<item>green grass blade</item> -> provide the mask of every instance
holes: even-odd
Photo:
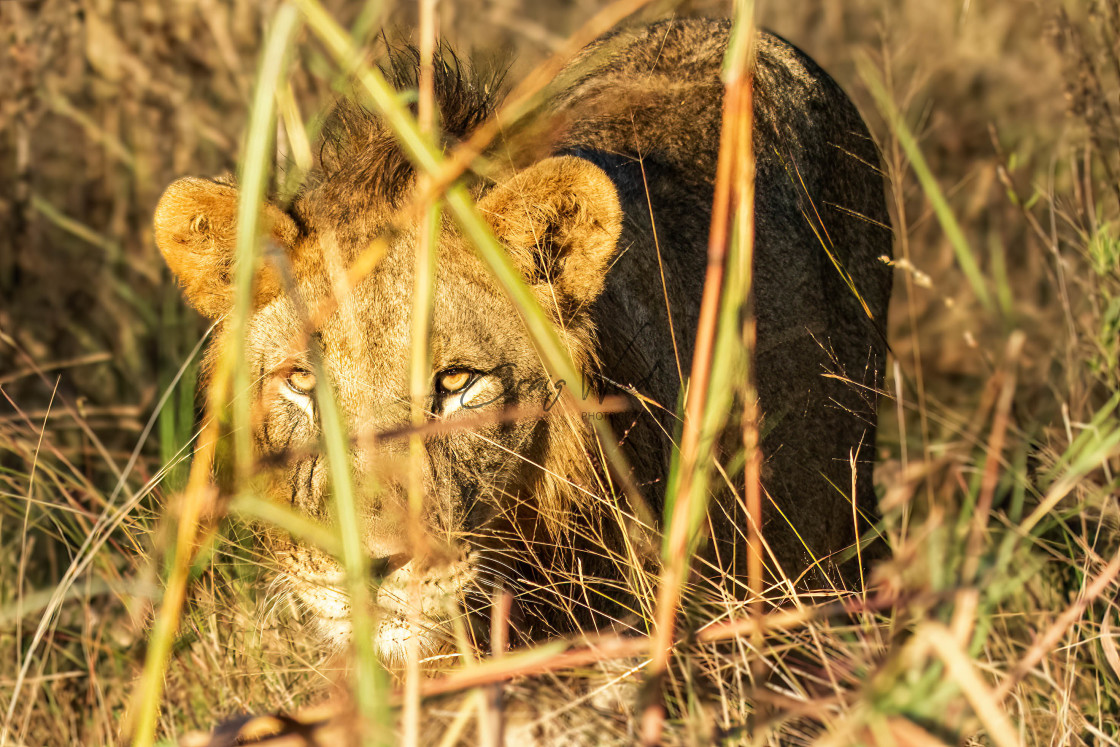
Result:
[[[953,250],[958,263],[977,297],[988,312],[998,311],[982,273],[974,257],[973,251],[942,190],[923,155],[917,141],[885,86],[884,82],[869,60],[861,57],[859,66],[861,75],[868,86],[876,102],[902,147],[918,179]]]
[[[369,556],[362,540],[357,499],[350,468],[350,450],[346,424],[338,405],[319,351],[315,351],[317,376],[316,401],[319,411],[323,445],[327,458],[333,500],[351,609],[352,640],[356,657],[354,684],[359,708],[375,728],[366,743],[378,745],[392,745],[392,714],[388,706],[388,680],[378,661],[375,650],[370,585]]]
[[[276,92],[283,84],[289,64],[289,49],[300,26],[299,15],[292,5],[283,5],[275,14],[272,32],[262,57],[251,109],[244,153],[239,171],[239,181],[234,286],[234,303],[229,323],[234,343],[223,354],[234,356],[232,363],[233,391],[232,403],[234,452],[239,477],[247,477],[251,461],[249,374],[243,354],[247,323],[251,312],[253,287],[260,253],[260,217],[269,183],[276,130]]]
[[[242,174],[242,188],[239,202],[235,309],[231,323],[240,340],[250,310],[259,212],[265,191],[275,119],[273,92],[284,75],[289,48],[299,27],[299,16],[290,5],[283,5],[276,14],[260,64]],[[164,681],[164,673],[179,626],[180,606],[194,549],[193,543],[179,543],[167,557],[167,567],[171,569],[168,582],[169,591],[154,623],[139,689],[132,740],[135,747],[147,747],[154,742]],[[237,356],[232,360],[235,388],[235,442],[239,469],[247,470],[250,460],[248,381],[247,367],[240,359],[240,344],[223,353]]]

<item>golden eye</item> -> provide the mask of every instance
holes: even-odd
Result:
[[[314,374],[310,372],[302,370],[293,370],[288,376],[285,383],[293,390],[298,393],[304,395],[309,395],[314,389],[316,382],[316,378]]]
[[[439,376],[437,382],[441,392],[452,394],[463,390],[470,384],[473,378],[472,372],[465,370],[460,369],[442,372]]]

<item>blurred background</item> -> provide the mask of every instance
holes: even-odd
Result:
[[[162,501],[183,483],[196,414],[194,350],[206,329],[200,317],[185,306],[152,241],[152,212],[161,192],[176,176],[235,172],[260,49],[276,0],[0,0],[0,718],[20,744],[111,743],[142,655],[144,632],[159,577],[149,560]],[[758,0],[758,22],[803,48],[837,79],[859,105],[882,148],[897,236],[897,274],[890,332],[895,366],[888,386],[916,406],[884,402],[880,476],[884,491],[899,484],[906,449],[943,461],[969,445],[992,395],[988,387],[1011,329],[1027,334],[1015,404],[1016,428],[1041,470],[1120,387],[1120,252],[1115,227],[1120,198],[1119,14],[1114,0],[816,0]],[[309,651],[258,677],[279,632],[245,591],[244,620],[224,606],[198,604],[168,676],[170,705],[161,728],[169,737],[243,708],[288,708],[314,699],[330,676],[307,677],[324,666],[324,652]],[[442,0],[439,31],[463,55],[506,62],[516,83],[606,3],[599,0]],[[881,81],[917,142],[990,287],[993,303],[986,307],[963,276],[942,223],[869,85],[868,72]],[[381,37],[409,41],[417,25],[414,3],[325,0],[323,5],[379,58]],[[339,91],[327,54],[304,31],[291,93],[310,132]],[[634,18],[728,14],[727,3],[652,2]],[[32,640],[55,589],[75,558],[90,557],[38,643]],[[200,574],[200,595],[238,588],[238,570]],[[252,543],[232,530],[227,555],[250,557]],[[93,536],[103,543],[93,555],[77,550]],[[282,644],[299,649],[298,634]]]

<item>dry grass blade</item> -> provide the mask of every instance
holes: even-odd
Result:
[[[652,0],[615,0],[595,14],[574,33],[565,40],[563,47],[521,81],[508,95],[500,110],[451,153],[441,171],[433,175],[427,191],[421,190],[418,200],[421,204],[445,192],[460,176],[466,172],[485,149],[502,131],[510,127],[531,111],[538,96],[574,56],[588,44],[649,4]]]
[[[918,640],[926,643],[944,662],[950,675],[961,687],[976,713],[987,729],[987,734],[998,747],[1014,747],[1020,743],[1017,732],[1003,711],[1000,700],[983,681],[977,673],[973,663],[960,648],[955,638],[948,629],[932,624],[928,624],[918,632]]]

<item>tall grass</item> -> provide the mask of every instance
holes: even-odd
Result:
[[[256,496],[248,455],[247,374],[236,352],[218,366],[197,436],[192,396],[201,327],[185,321],[152,249],[148,221],[160,188],[176,175],[242,167],[237,322],[247,313],[260,199],[274,187],[290,194],[306,168],[316,126],[300,117],[325,105],[331,83],[352,75],[428,180],[417,203],[432,227],[443,209],[469,237],[525,319],[553,377],[579,380],[566,350],[457,179],[494,135],[527,112],[566,55],[644,3],[585,4],[580,11],[445,3],[438,10],[443,33],[518,44],[522,79],[495,122],[454,153],[440,152],[426,116],[417,119],[369,62],[382,17],[372,4],[231,1],[210,6],[95,8],[76,20],[61,3],[0,7],[0,34],[15,52],[0,59],[0,157],[15,177],[0,187],[0,324],[0,645],[11,654],[0,668],[0,744],[168,743],[239,713],[298,713],[319,735],[359,734],[369,742],[395,742],[400,715],[406,743],[421,744],[430,732],[492,742],[526,720],[551,737],[581,735],[587,743],[837,744],[1117,744],[1120,740],[1120,657],[1118,653],[1120,409],[1120,243],[1114,175],[1120,167],[1120,113],[1111,108],[1120,80],[1114,44],[1120,9],[1112,0],[1053,8],[865,0],[813,10],[759,1],[758,19],[804,44],[861,102],[883,149],[899,246],[891,339],[894,356],[880,440],[881,530],[893,548],[859,594],[788,595],[781,610],[724,601],[712,619],[676,616],[708,470],[697,444],[680,449],[666,534],[667,564],[656,601],[641,611],[652,636],[553,642],[493,657],[461,645],[464,664],[433,678],[391,683],[374,661],[365,604],[367,568],[354,520],[326,530]],[[280,525],[344,560],[355,612],[356,650],[334,658],[317,649],[267,591],[252,522]],[[697,388],[710,374],[710,393],[744,370],[743,327],[714,312],[711,355],[701,355],[685,411],[702,432],[727,404]],[[338,516],[357,516],[346,458],[348,435],[327,385],[319,400]],[[749,243],[744,171],[727,195],[733,233],[723,293],[734,302],[748,282],[739,271]],[[233,439],[236,494],[217,501],[209,467],[221,438]],[[272,174],[278,116],[295,168]],[[419,272],[414,318],[430,312],[430,273]],[[748,140],[730,105],[726,152]],[[411,361],[416,381],[428,361],[421,333]],[[94,284],[59,270],[87,267],[106,282]],[[79,62],[91,71],[78,85],[61,75]],[[606,459],[618,459],[612,437],[600,433]],[[411,25],[412,4],[387,13]],[[745,2],[736,17],[746,25],[754,13]]]

